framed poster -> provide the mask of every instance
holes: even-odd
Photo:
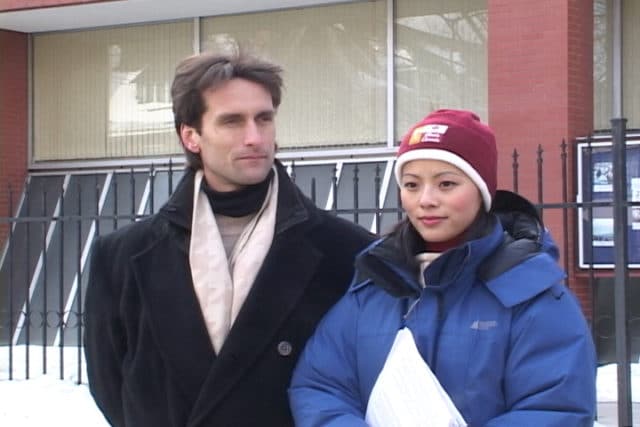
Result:
[[[579,267],[584,268],[614,268],[614,246],[613,171],[613,157],[611,140],[601,142],[579,143],[577,164],[578,182],[577,201],[579,205],[578,212],[579,240]],[[640,202],[640,140],[627,140],[627,200]],[[627,235],[629,267],[640,268],[640,206],[629,206],[628,214]]]

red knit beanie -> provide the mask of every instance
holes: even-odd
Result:
[[[485,210],[489,211],[497,185],[497,151],[494,133],[489,127],[481,122],[477,115],[470,111],[446,109],[441,109],[430,114],[413,126],[403,138],[399,148],[395,169],[396,181],[401,185],[402,166],[411,160],[426,159],[438,160],[447,162],[462,170],[476,185],[480,191],[483,199]]]

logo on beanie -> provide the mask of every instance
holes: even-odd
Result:
[[[413,131],[411,136],[409,140],[409,145],[411,145],[423,142],[428,142],[439,143],[442,137],[446,132],[449,126],[445,125],[433,124],[428,124],[423,126],[418,127]]]

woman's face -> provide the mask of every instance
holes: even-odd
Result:
[[[402,206],[412,224],[424,240],[428,242],[444,242],[457,237],[467,229],[475,219],[483,204],[479,189],[467,175],[452,164],[437,160],[414,160],[405,164],[402,170],[400,190]]]

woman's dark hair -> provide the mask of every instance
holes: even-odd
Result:
[[[207,108],[203,96],[203,92],[217,87],[234,78],[241,78],[259,84],[270,93],[274,109],[280,105],[283,82],[281,75],[282,71],[281,67],[241,51],[230,54],[220,54],[207,52],[186,58],[178,64],[171,90],[175,128],[179,138],[182,124],[194,127],[199,134],[202,126],[201,119]],[[194,153],[188,150],[183,146],[188,166],[198,169],[202,168],[202,162],[199,153]]]

